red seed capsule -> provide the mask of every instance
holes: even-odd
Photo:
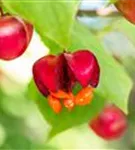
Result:
[[[89,85],[91,85],[93,87],[97,87],[97,86],[99,82],[100,70],[98,62],[94,54],[91,52],[87,50],[79,50],[73,53],[64,53],[64,55],[67,61],[69,67],[76,79],[83,87],[85,87]]]
[[[67,91],[66,92],[72,91],[72,90],[76,83],[78,83],[83,86],[81,87],[86,87],[90,85],[94,88],[98,85],[99,82],[100,70],[98,62],[94,54],[91,52],[87,50],[79,50],[73,53],[63,52],[62,54],[58,55],[51,55],[45,56],[41,58],[35,62],[33,68],[33,72],[34,80],[39,90],[44,96],[48,96],[50,94],[57,98],[57,97],[62,98],[68,97],[68,95],[63,92]]]
[[[88,50],[79,50],[73,53],[65,52],[64,52],[58,55],[48,55],[41,58],[34,63],[33,68],[33,72],[34,80],[40,92],[46,97],[48,96],[49,103],[50,105],[56,113],[60,112],[62,108],[61,103],[63,103],[65,107],[69,110],[73,109],[74,105],[86,105],[90,103],[92,99],[93,95],[93,88],[96,88],[99,82],[100,72],[99,64],[94,54]],[[72,93],[70,93],[73,89],[73,87],[78,83],[81,85],[83,89],[75,96],[74,97]]]
[[[90,121],[89,125],[96,134],[102,138],[106,139],[107,140],[112,140],[122,137],[125,132],[127,128],[127,119],[125,115],[119,108],[114,105],[107,105],[103,110],[96,118],[91,121]]]
[[[16,17],[9,15],[5,15],[0,18],[0,59],[7,60],[11,60],[16,58],[23,54],[27,47],[31,39],[33,31],[33,27],[32,25],[17,17]]]

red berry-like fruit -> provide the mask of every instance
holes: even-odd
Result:
[[[55,93],[54,97],[55,95],[59,94],[57,95],[61,94],[65,96],[65,94],[60,92],[61,91],[71,92],[71,88],[78,82],[84,87],[86,87],[89,85],[93,86],[91,87],[95,87],[97,86],[99,82],[100,70],[98,62],[96,58],[93,53],[87,50],[79,50],[74,53],[67,53],[65,52],[59,55],[51,55],[45,56],[41,58],[34,63],[33,70],[33,74],[35,82],[38,88],[43,95],[46,96],[51,92]]]
[[[107,105],[103,110],[96,118],[91,121],[90,121],[89,125],[96,134],[101,137],[107,140],[113,140],[121,137],[124,133],[127,128],[127,119],[125,115],[119,108],[114,105]]]
[[[36,61],[33,67],[33,73],[35,82],[38,88],[43,95],[47,96],[49,93],[49,91],[54,92],[58,92],[58,90],[62,88],[62,87],[61,83],[62,85],[61,77],[62,73],[61,66],[62,65],[61,58],[57,56],[51,55],[50,55],[40,58],[37,62]]]
[[[73,109],[75,105],[86,105],[90,103],[92,99],[93,95],[93,90],[91,90],[97,86],[99,82],[100,70],[98,62],[94,54],[91,52],[87,50],[79,50],[73,53],[65,52],[64,52],[58,55],[51,55],[45,56],[36,61],[33,66],[33,74],[34,80],[39,90],[44,96],[49,98],[48,99],[49,103],[55,113],[59,113],[61,110],[61,102],[69,111]],[[78,83],[82,86],[82,90],[75,97],[72,93],[72,91],[73,87]]]
[[[69,66],[69,67],[73,73],[75,77],[80,83],[83,87],[89,86],[88,85],[89,83],[92,87],[96,87],[97,86],[99,82],[99,78],[100,70],[97,59],[96,58],[93,54],[93,53],[87,50],[80,50],[78,51],[77,51],[71,54],[72,53],[64,53],[64,55],[66,59]]]
[[[135,24],[135,0],[117,0],[115,4],[116,8],[124,15],[127,20],[134,24]]]
[[[6,16],[1,16],[0,21],[0,59],[7,60],[11,60],[16,58],[23,54],[27,47],[31,39],[33,31],[33,26],[20,18],[9,15],[4,15]]]

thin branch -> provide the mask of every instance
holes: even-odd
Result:
[[[2,7],[0,7],[0,16],[3,16],[4,14]]]
[[[97,12],[98,11],[92,10],[80,10],[77,12],[77,16],[86,16],[95,17],[100,16]],[[121,17],[122,16],[121,13],[117,12],[113,12],[109,14],[104,16],[100,15],[102,16],[100,17]]]

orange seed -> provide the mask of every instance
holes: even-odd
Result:
[[[61,99],[66,99],[70,98],[70,95],[67,93],[61,90],[60,90],[55,93],[51,92],[51,95],[56,98]]]
[[[75,97],[75,104],[78,105],[83,105],[81,106],[89,104],[91,101],[93,97],[93,88],[89,87],[86,87],[82,89]]]
[[[56,98],[50,95],[48,97],[48,101],[50,106],[53,110],[54,112],[58,114],[59,113],[61,112],[62,108],[62,106],[59,100],[59,99]]]

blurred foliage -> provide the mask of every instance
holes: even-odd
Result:
[[[115,28],[113,29],[119,32],[121,32],[126,35],[129,40],[134,44],[135,44],[135,39],[134,41],[135,37],[135,28],[133,24],[129,22],[125,19],[124,18],[119,20],[114,24],[113,28]]]
[[[3,130],[3,134],[0,134],[1,139],[0,141],[1,141],[3,137],[3,141],[0,145],[0,149],[22,149],[22,147],[24,147],[28,149],[32,149],[43,148],[43,146],[40,146],[37,142],[37,144],[31,141],[25,134],[25,128],[24,121],[23,119],[19,117],[15,117],[11,112],[11,114],[6,111],[2,106],[2,101],[0,101],[0,125],[2,126]],[[0,99],[4,98],[2,97],[6,98],[6,96],[1,90],[0,95]],[[14,102],[14,106],[10,106],[10,109],[12,109],[18,106]],[[8,98],[8,102],[5,104],[9,104],[7,103],[12,101],[12,99],[10,98]],[[17,111],[19,112],[18,115],[23,112],[19,111],[21,112]],[[19,102],[23,102],[21,100],[21,98]]]

